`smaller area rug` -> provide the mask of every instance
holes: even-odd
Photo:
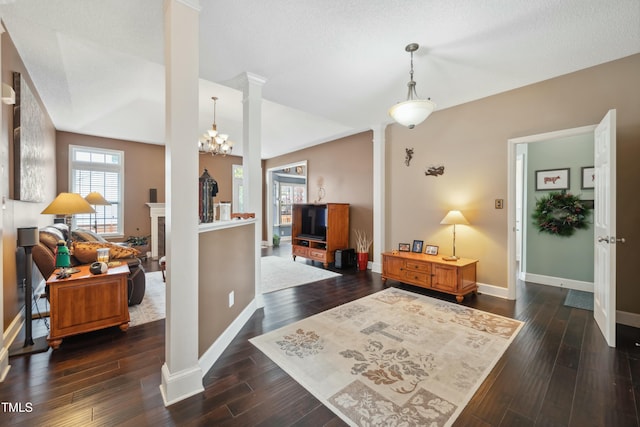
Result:
[[[259,349],[349,425],[360,426],[448,426],[453,423],[523,326],[522,322],[398,289],[389,288],[249,340]]]
[[[263,294],[278,290],[310,283],[325,279],[341,276],[341,274],[326,270],[321,267],[316,267],[297,262],[290,258],[285,258],[274,256],[261,257],[261,277]]]
[[[594,300],[593,293],[589,292],[582,291],[570,289],[567,294],[564,303],[565,306],[593,311],[594,304]]]
[[[160,271],[145,273],[146,279],[146,284],[145,295],[141,303],[137,305],[129,307],[130,321],[130,327],[158,320],[165,318],[165,302],[166,298],[165,289],[165,284],[162,278],[162,274]]]

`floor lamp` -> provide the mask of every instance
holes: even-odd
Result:
[[[17,246],[24,248],[26,256],[26,272],[25,295],[25,339],[23,347],[9,352],[9,357],[43,352],[48,350],[49,346],[46,337],[39,337],[34,341],[32,334],[32,303],[33,299],[32,282],[32,271],[33,267],[32,248],[38,244],[39,240],[39,232],[37,227],[17,228],[18,235]]]
[[[104,198],[99,192],[93,191],[95,192],[90,192],[86,197],[85,195],[85,200],[91,205],[93,205],[94,211],[97,205],[106,206],[112,204]],[[97,220],[97,213],[96,213],[94,225],[95,233],[98,233]],[[104,219],[104,214],[103,217]],[[103,223],[104,225],[104,220]]]
[[[468,225],[469,223],[460,211],[456,210],[452,210],[447,213],[440,223],[440,224],[453,225],[453,252],[452,256],[444,257],[443,256],[443,260],[450,261],[455,261],[459,259],[456,255],[455,239],[456,235],[456,225],[461,224]]]

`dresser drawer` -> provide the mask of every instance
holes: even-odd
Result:
[[[292,254],[295,256],[307,257],[309,249],[308,247],[293,245],[292,248]]]
[[[430,286],[430,274],[418,271],[404,271],[403,277],[406,281],[426,286]]]
[[[312,248],[309,248],[308,253],[308,258],[320,261],[326,261],[326,251]]]
[[[408,271],[414,271],[426,273],[430,273],[431,267],[432,266],[428,263],[420,262],[406,261],[405,265],[405,269]]]

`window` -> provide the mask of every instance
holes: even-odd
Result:
[[[244,207],[243,176],[243,165],[233,165],[233,207],[234,212],[245,212]]]
[[[69,162],[70,168],[69,187],[71,192],[77,193],[84,197],[92,191],[98,191],[111,205],[104,206],[93,206],[97,214],[82,214],[74,215],[72,219],[72,227],[89,229],[106,236],[123,235],[123,192],[124,170],[124,152],[99,148],[78,146],[69,146]]]

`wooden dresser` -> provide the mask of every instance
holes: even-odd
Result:
[[[436,256],[416,253],[404,252],[393,253],[387,252],[382,254],[383,260],[383,270],[382,275],[383,283],[390,279],[421,287],[455,295],[458,302],[462,301],[465,295],[472,293],[477,293],[476,272],[476,265],[478,260],[461,258],[456,261],[444,261],[441,256]]]

